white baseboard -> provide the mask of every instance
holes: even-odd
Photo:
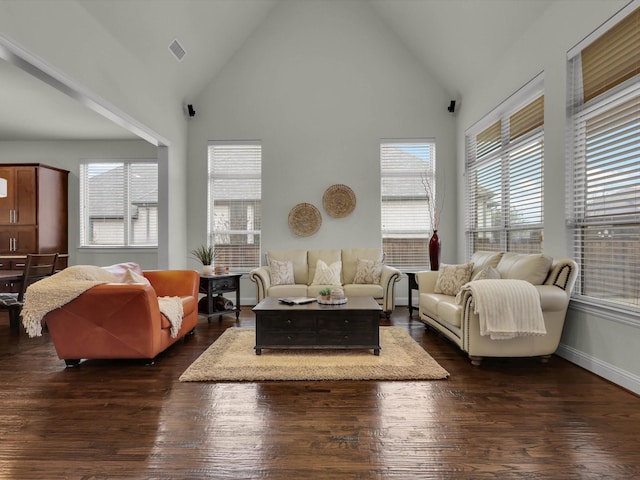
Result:
[[[560,343],[555,355],[557,355],[593,373],[637,394],[640,394],[640,377],[627,371],[589,355],[572,347]]]

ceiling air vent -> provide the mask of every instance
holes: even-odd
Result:
[[[184,49],[180,44],[177,39],[174,39],[168,48],[178,61],[181,61],[184,57],[186,55],[186,51]]]

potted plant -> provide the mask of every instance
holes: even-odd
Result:
[[[203,271],[202,271],[204,275],[213,275],[213,263],[216,256],[215,247],[208,245],[200,245],[195,249],[191,251],[192,255],[202,263],[203,267]]]
[[[331,297],[331,289],[329,288],[325,288],[321,290],[320,289],[319,294],[322,300],[327,301],[329,301]]]

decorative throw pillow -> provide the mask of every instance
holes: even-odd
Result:
[[[318,260],[316,268],[316,272],[311,285],[341,285],[341,262],[339,261],[335,262],[328,266],[323,260]]]
[[[145,277],[136,272],[132,269],[127,269],[122,278],[120,283],[137,284],[143,284],[150,285],[149,280]]]
[[[467,264],[455,265],[441,264],[440,267],[434,292],[454,296],[460,291],[463,285],[469,281],[473,267],[473,263],[469,263]]]
[[[500,279],[501,276],[497,269],[491,266],[489,266],[482,268],[475,277],[474,280],[493,279]]]
[[[293,265],[292,261],[282,261],[273,259],[269,259],[269,267],[271,283],[273,285],[293,285],[295,282],[294,278]]]
[[[356,264],[356,271],[354,279],[354,284],[379,284],[380,282],[382,270],[382,262],[366,259],[358,258]]]
[[[139,274],[142,274],[142,270],[139,264],[132,262],[125,262],[121,263],[115,264],[109,266],[101,267],[117,277],[118,281],[122,282],[122,279],[129,269]]]

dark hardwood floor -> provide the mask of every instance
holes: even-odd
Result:
[[[409,317],[406,307],[398,307],[388,323],[403,326],[451,375],[448,380],[420,382],[278,382],[250,384],[180,383],[178,377],[225,329],[237,325],[233,316],[200,321],[195,333],[160,355],[151,367],[136,361],[85,361],[79,368],[69,369],[57,357],[48,335],[30,340],[24,331],[18,337],[9,335],[8,318],[0,315],[0,479],[392,479],[628,479],[640,477],[640,398],[554,355],[546,366],[533,359],[489,359],[475,368],[454,345]],[[254,326],[254,315],[247,306],[241,314],[239,326]]]

